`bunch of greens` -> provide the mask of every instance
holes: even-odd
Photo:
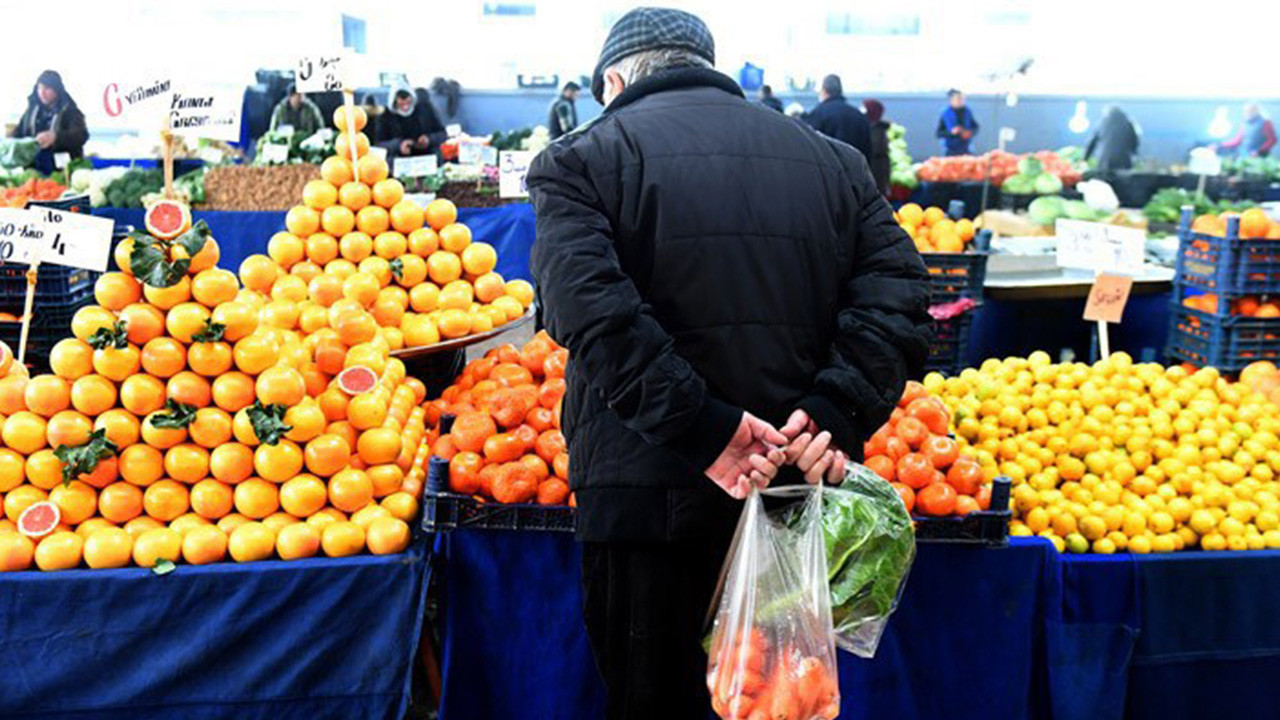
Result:
[[[121,208],[143,208],[142,197],[149,194],[160,192],[163,188],[163,172],[158,169],[146,169],[136,168],[130,170],[109,184],[104,191],[107,206]]]
[[[535,130],[531,127],[527,127],[521,129],[511,130],[504,134],[499,131],[492,134],[489,145],[498,150],[518,150],[522,149],[522,144],[525,139],[530,137]]]
[[[1248,177],[1274,181],[1280,180],[1280,158],[1270,157],[1246,157],[1242,158],[1223,158],[1223,175]]]
[[[11,168],[22,168],[34,166],[35,160],[39,150],[38,145],[34,138],[0,138],[0,167]]]
[[[919,183],[907,145],[905,138],[906,127],[896,124],[891,124],[887,132],[889,153],[891,168],[890,181],[891,185],[898,185],[911,189],[917,187]]]
[[[1143,208],[1143,214],[1150,222],[1172,224],[1180,222],[1183,205],[1192,205],[1196,216],[1207,214],[1216,214],[1229,211],[1236,212],[1255,207],[1256,203],[1249,201],[1234,202],[1226,200],[1214,201],[1202,194],[1180,188],[1163,188],[1155,193]]]

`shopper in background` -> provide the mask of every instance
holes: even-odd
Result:
[[[766,84],[761,86],[759,90],[759,102],[763,105],[779,112],[783,112],[783,104],[778,98],[774,96],[771,86]]]
[[[890,123],[883,119],[884,105],[878,100],[870,99],[863,102],[863,109],[870,127],[870,151],[867,158],[871,173],[881,194],[887,195],[889,187],[891,168],[888,133]]]
[[[412,91],[405,85],[394,91],[389,106],[379,115],[375,142],[386,149],[390,158],[422,155],[433,152],[445,138],[445,130],[424,90]],[[419,91],[427,101],[419,102]]]
[[[971,155],[971,140],[978,133],[979,126],[973,114],[966,106],[964,93],[957,89],[952,89],[947,92],[948,106],[940,116],[935,135],[942,140],[942,149],[945,156]]]
[[[310,136],[325,126],[323,115],[316,104],[296,89],[296,85],[290,83],[285,97],[276,106],[271,116],[270,131],[279,131],[281,127],[290,127],[293,133],[305,138]]]
[[[1114,105],[1108,105],[1097,129],[1087,145],[1085,156],[1086,160],[1092,159],[1096,160],[1096,170],[1100,173],[1105,174],[1131,169],[1140,143],[1140,131],[1123,110]]]
[[[89,136],[84,116],[71,96],[67,93],[59,73],[48,69],[39,75],[28,98],[28,106],[14,129],[13,138],[33,138],[39,146],[34,167],[46,175],[56,170],[55,154],[65,152],[73,159],[83,157],[83,148]]]
[[[1250,102],[1244,105],[1244,121],[1240,130],[1235,138],[1219,145],[1220,150],[1235,150],[1240,157],[1267,157],[1277,142],[1277,135],[1273,122],[1261,110],[1259,104]]]
[[[577,127],[578,123],[575,103],[581,88],[577,83],[570,81],[565,84],[560,94],[549,108],[547,124],[550,137],[555,139],[571,131]]]
[[[775,112],[761,112],[732,79],[714,70],[714,42],[705,23],[685,11],[642,7],[626,14],[610,30],[594,74],[592,93],[606,107],[598,121],[538,154],[527,177],[538,231],[531,262],[548,332],[571,352],[562,417],[578,511],[577,536],[583,543],[584,617],[595,657],[608,689],[608,718],[705,719],[709,712],[702,625],[747,491],[772,481],[839,479],[845,462],[888,417],[907,379],[921,372],[928,353],[928,277],[921,259],[875,186],[863,155]],[[767,447],[787,443],[796,468],[779,469],[789,455]]]
[[[842,82],[839,76],[832,74],[823,79],[819,92],[819,104],[803,117],[811,126],[823,134],[846,143],[857,149],[865,156],[870,153],[870,129],[865,116],[845,99],[843,93]]]

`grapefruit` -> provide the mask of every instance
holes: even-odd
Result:
[[[146,209],[144,221],[147,231],[157,238],[170,241],[190,229],[192,222],[189,208],[184,204],[171,200],[161,200],[152,204]]]
[[[368,366],[356,365],[342,371],[337,378],[339,388],[349,395],[357,395],[371,391],[377,384],[378,377]]]
[[[41,538],[53,532],[57,527],[61,519],[61,513],[57,505],[50,501],[41,501],[32,504],[23,511],[18,520],[18,528],[20,533],[31,538]]]

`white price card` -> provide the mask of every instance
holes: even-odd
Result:
[[[496,166],[498,163],[498,150],[490,146],[481,145],[479,160],[480,164],[488,166]]]
[[[438,169],[437,158],[433,153],[428,155],[399,157],[394,160],[394,177],[403,178],[422,177],[435,175]]]
[[[385,161],[387,157],[388,150],[384,147],[374,145],[369,148],[369,154],[375,157],[377,157]]]
[[[425,209],[427,205],[436,199],[435,193],[408,193],[404,195],[404,199],[415,203]]]
[[[289,124],[281,124],[276,127],[275,133],[281,137],[290,138],[295,134],[295,129],[293,125]]]
[[[269,143],[262,146],[261,158],[264,163],[271,164],[285,164],[288,160],[289,146],[283,144]]]
[[[504,198],[519,198],[528,197],[526,178],[530,165],[536,153],[532,151],[504,151],[500,153],[498,166],[499,170],[499,197]]]
[[[175,90],[169,100],[168,109],[170,130],[176,135],[194,138],[202,138],[235,142],[239,141],[244,92],[243,88],[227,87],[189,87]]]
[[[1146,235],[1144,230],[1090,222],[1060,219],[1056,224],[1057,250],[1057,264],[1061,267],[1132,276],[1141,275],[1144,262]]]
[[[136,109],[153,106],[158,109],[167,105],[174,86],[173,77],[159,77],[138,81],[114,81],[106,83],[101,94],[102,100],[102,109],[106,116],[113,119],[131,116]]]
[[[446,133],[447,137],[452,138],[459,137],[462,133],[462,126],[457,123],[453,123],[446,126]]]
[[[474,165],[481,164],[481,145],[476,142],[460,142],[458,148],[458,156],[457,160],[458,164],[467,165]]]
[[[37,207],[21,211],[9,211],[0,217],[0,258],[29,264],[33,258],[43,262],[103,272],[107,270],[114,224],[112,219],[77,213]],[[12,255],[6,256],[9,250],[4,241],[13,241]],[[16,212],[26,216],[12,215]]]
[[[54,164],[56,169],[65,169],[70,164],[71,160],[70,152],[59,152],[54,154]]]
[[[295,69],[296,87],[299,92],[323,92],[341,90],[346,82],[347,60],[347,52],[340,52],[306,56],[299,59]]]

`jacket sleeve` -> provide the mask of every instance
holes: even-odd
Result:
[[[1265,120],[1263,125],[1264,141],[1257,151],[1261,155],[1267,155],[1273,147],[1277,144],[1277,136],[1273,122],[1270,120]]]
[[[630,278],[623,271],[614,248],[612,225],[585,165],[573,148],[561,141],[536,156],[527,180],[536,215],[536,240],[532,252],[532,267],[547,332],[570,351],[573,367],[625,425],[650,444],[667,447],[699,471],[707,469],[725,447],[739,425],[743,410],[711,396],[703,378],[675,351],[673,340],[655,319]]]
[[[77,108],[72,107],[64,110],[59,119],[57,135],[53,149],[59,152],[79,153],[87,141],[89,135],[84,114]]]
[[[945,139],[952,137],[952,134],[950,128],[947,123],[948,111],[944,111],[939,117],[938,124],[936,130],[936,137]]]
[[[929,292],[927,271],[909,236],[897,225],[888,202],[878,194],[864,159],[855,157],[845,163],[860,204],[849,237],[854,246],[851,275],[844,288],[827,365],[819,370],[811,392],[800,404],[820,428],[830,431],[837,446],[854,457],[861,457],[862,443],[890,417],[908,379],[921,376],[928,356],[932,321],[928,314]]]

